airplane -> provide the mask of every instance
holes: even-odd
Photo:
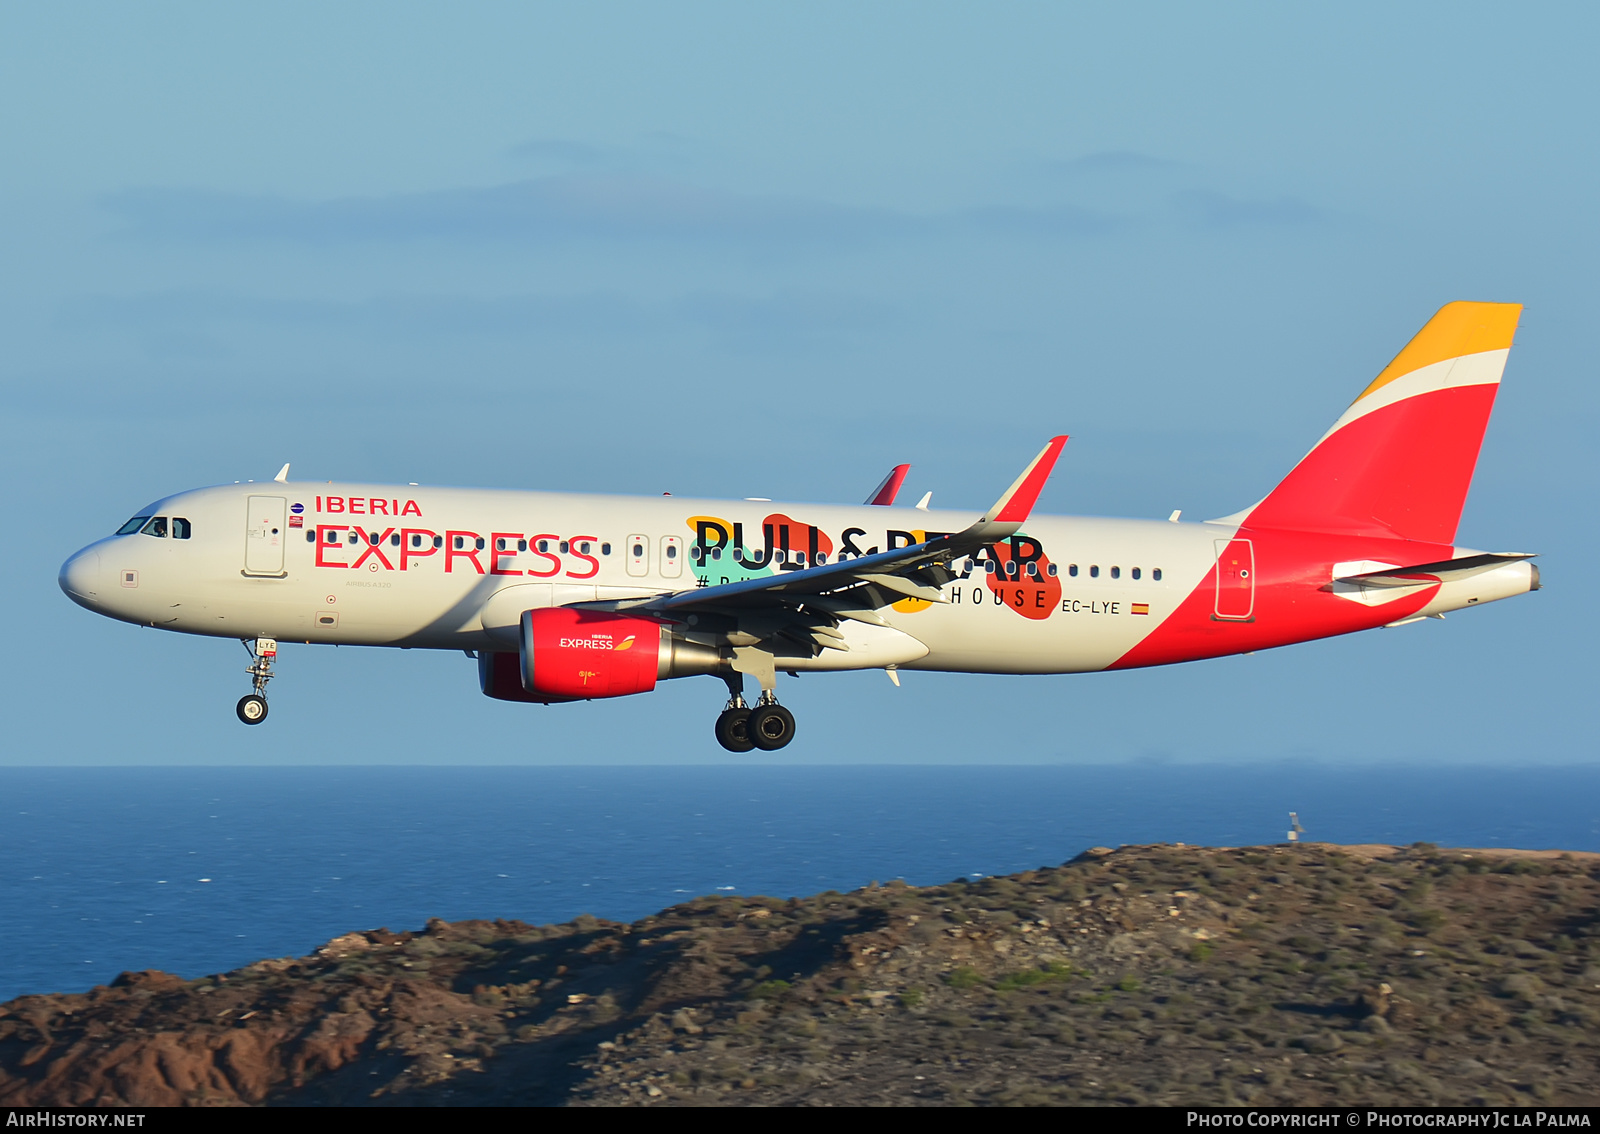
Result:
[[[1457,547],[1456,531],[1522,305],[1458,301],[1442,307],[1269,494],[1242,512],[1203,522],[1036,515],[1032,509],[1067,439],[1054,436],[991,507],[981,513],[892,506],[909,466],[898,465],[861,506],[374,485],[290,483],[286,464],[273,481],[201,488],[161,498],[64,562],[58,583],[75,603],[117,620],[183,633],[238,638],[249,652],[252,689],[235,707],[241,722],[261,725],[280,642],[461,650],[476,660],[481,693],[500,700],[548,704],[640,694],[673,677],[716,676],[729,690],[713,732],[729,752],[778,751],[794,738],[795,718],[776,698],[777,674],[882,668],[899,685],[899,670],[1016,674],[1078,673],[1162,665],[1243,653],[1380,627],[1397,627],[1541,588],[1533,554]],[[747,677],[761,690],[753,707],[743,697]]]

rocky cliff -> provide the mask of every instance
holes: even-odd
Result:
[[[897,883],[800,899],[706,897],[627,925],[582,917],[565,925],[432,921],[422,932],[351,932],[306,957],[271,960],[196,981],[156,972],[129,973],[86,994],[22,997],[0,1007],[0,1105],[245,1105],[1185,1103],[1596,1103],[1600,1092],[1600,855],[1305,845],[1235,849],[1158,846],[1094,850],[1059,868],[919,889]]]

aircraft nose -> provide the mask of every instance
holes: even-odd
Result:
[[[100,555],[92,548],[83,550],[71,557],[62,565],[58,577],[59,586],[72,600],[92,609],[102,589]]]

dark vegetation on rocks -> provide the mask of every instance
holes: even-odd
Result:
[[[800,899],[704,897],[628,925],[581,917],[566,925],[433,921],[420,933],[352,932],[305,958],[266,961],[194,982],[158,972],[132,973],[83,995],[25,996],[0,1007],[0,1105],[953,1104],[1595,1104],[1600,1092],[1600,855],[1305,845],[1236,849],[1154,846],[1091,851],[1063,867],[920,889],[897,883]]]

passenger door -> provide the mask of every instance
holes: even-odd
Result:
[[[287,500],[281,497],[249,496],[247,506],[247,525],[244,574],[248,575],[280,577],[284,576],[284,549],[286,538]]]

